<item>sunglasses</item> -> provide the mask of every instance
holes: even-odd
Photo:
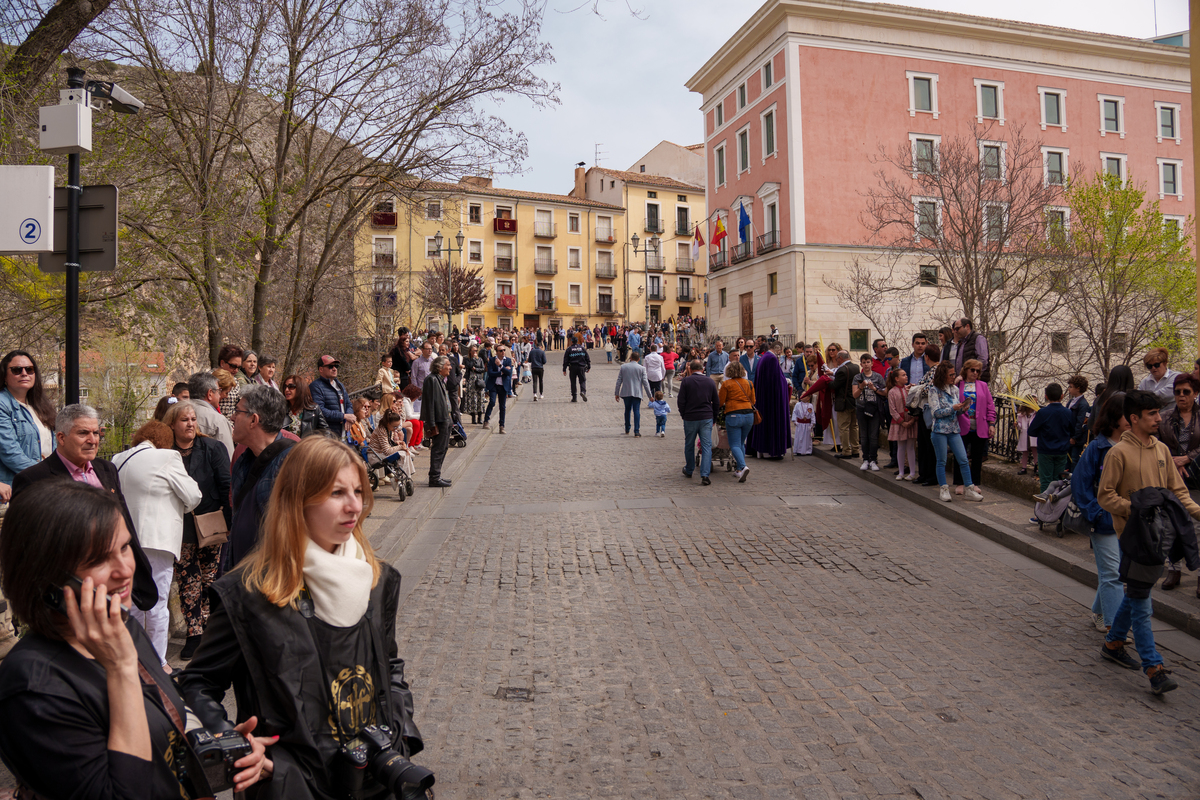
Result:
[[[1145,364],[1146,368],[1151,369],[1159,367],[1165,365],[1165,362],[1161,362],[1149,363]]]
[[[1177,389],[1173,391],[1175,396],[1191,396],[1193,393],[1193,391],[1189,389]]]
[[[297,389],[297,385],[293,383],[287,383],[289,384],[285,384],[283,388],[286,390],[295,390]]]
[[[10,373],[14,375],[28,374],[32,375],[36,375],[36,369],[32,366],[10,366],[9,369]]]

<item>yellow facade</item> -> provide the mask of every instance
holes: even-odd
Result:
[[[587,325],[625,317],[622,281],[624,263],[621,244],[627,238],[625,215],[621,206],[564,196],[492,188],[489,180],[468,178],[457,184],[431,184],[410,201],[393,201],[392,210],[373,211],[358,232],[355,249],[357,325],[363,337],[386,341],[400,324],[415,329],[446,328],[446,314],[424,307],[419,296],[421,274],[435,262],[435,234],[442,232],[442,248],[457,248],[456,235],[463,231],[463,252],[441,253],[441,258],[481,269],[487,300],[481,307],[454,317],[454,326],[510,328]]]

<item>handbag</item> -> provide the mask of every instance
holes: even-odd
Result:
[[[202,514],[192,513],[199,547],[205,547],[222,544],[228,541],[228,528],[223,511],[218,510]]]
[[[1060,523],[1064,531],[1090,537],[1094,532],[1094,526],[1086,517],[1079,506],[1072,499],[1063,514]]]

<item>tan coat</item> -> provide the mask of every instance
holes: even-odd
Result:
[[[1130,431],[1125,431],[1117,444],[1112,447],[1106,457],[1097,492],[1098,504],[1112,515],[1114,530],[1118,535],[1122,533],[1131,510],[1130,494],[1146,487],[1161,487],[1172,491],[1193,518],[1200,519],[1200,507],[1191,498],[1180,474],[1172,461],[1168,447],[1152,436],[1148,445]]]

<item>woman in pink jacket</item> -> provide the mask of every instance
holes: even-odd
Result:
[[[990,427],[996,422],[996,409],[988,384],[981,379],[983,366],[979,360],[970,359],[964,362],[962,378],[959,385],[960,401],[969,401],[967,409],[959,416],[960,430],[968,457],[970,470],[976,486],[982,486],[982,465],[987,453],[990,435]],[[955,494],[963,494],[962,480],[958,463],[954,467]]]

